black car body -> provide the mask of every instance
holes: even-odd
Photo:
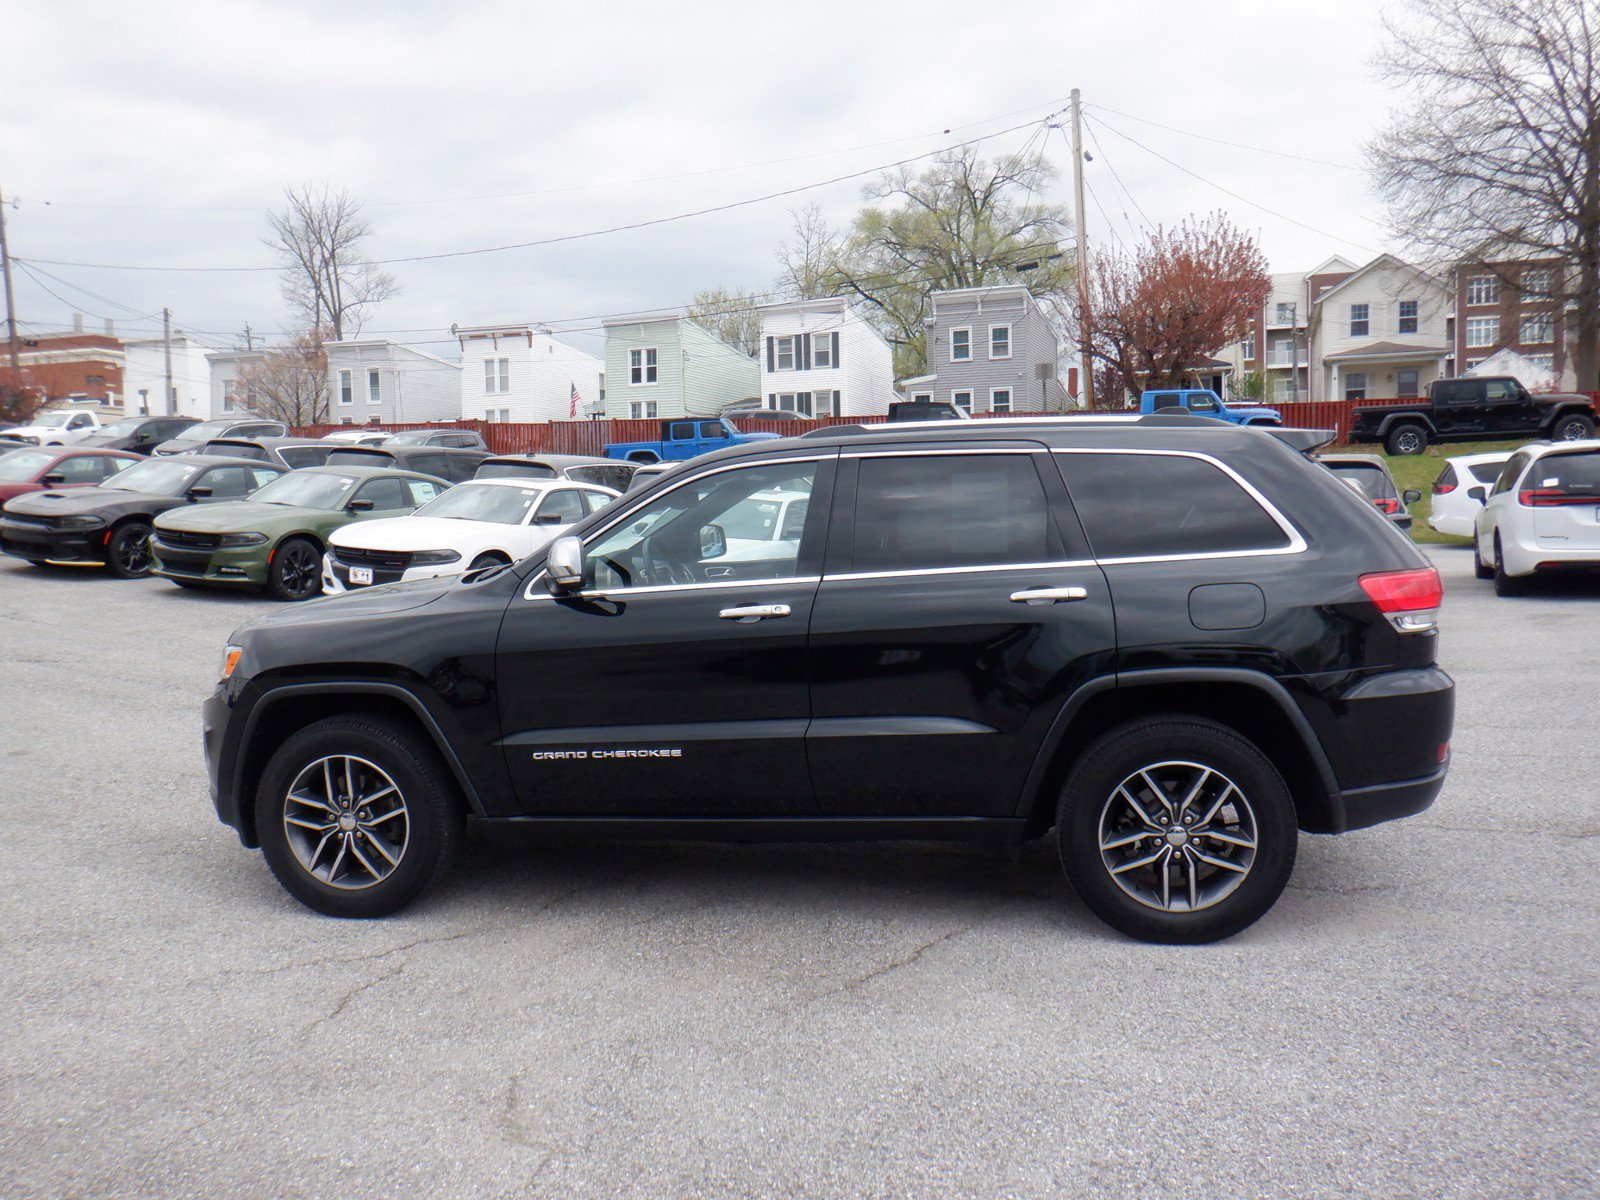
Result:
[[[1190,942],[1226,936],[1266,911],[1292,864],[1295,829],[1335,834],[1423,810],[1443,786],[1454,686],[1435,663],[1438,573],[1359,496],[1299,453],[1319,435],[1240,428],[1192,417],[1125,420],[1014,420],[844,427],[726,450],[680,466],[597,513],[522,563],[454,580],[396,584],[254,620],[236,635],[222,682],[204,708],[204,739],[216,811],[305,904],[346,915],[381,915],[410,900],[449,853],[454,805],[480,819],[594,834],[745,839],[939,838],[1015,844],[1059,825],[1069,876],[1098,914],[1135,936]],[[1213,761],[1212,789],[1236,775],[1251,781],[1217,800],[1200,829],[1263,807],[1256,833],[1208,842],[1210,862],[1249,853],[1262,867],[1221,900],[1197,891],[1192,912],[1133,900],[1108,864],[1097,883],[1092,860],[1166,837],[1152,854],[1198,856],[1180,825],[1156,830],[1155,798],[1138,799],[1149,825],[1108,851],[1076,822],[1133,819],[1117,789],[1096,782],[1135,749],[1161,771]],[[390,871],[377,859],[399,795],[422,864]],[[762,541],[757,516],[803,489],[811,499],[797,538]],[[383,764],[386,790],[365,773],[324,790],[312,768],[329,759]],[[313,850],[304,825],[375,860],[372,880],[349,882],[359,856]],[[1241,868],[1190,865],[1219,889]],[[299,813],[296,788],[327,794]],[[1134,869],[1144,897],[1154,858]],[[1177,821],[1179,784],[1163,803]]]
[[[380,444],[384,446],[426,446],[481,450],[487,453],[488,448],[482,436],[474,430],[446,428],[442,429],[413,429],[394,434]]]
[[[1409,403],[1355,408],[1352,412],[1351,441],[1358,444],[1381,443],[1391,455],[1419,454],[1431,443],[1543,437],[1552,440],[1578,440],[1593,437],[1596,424],[1596,411],[1590,396],[1561,393],[1530,393],[1516,378],[1507,376],[1442,379],[1430,384],[1428,396]]]
[[[198,453],[207,441],[223,438],[239,438],[246,439],[289,436],[289,429],[283,422],[252,417],[226,418],[189,425],[175,436],[154,446],[152,453],[158,456]]]
[[[149,573],[147,541],[155,517],[175,507],[243,499],[285,470],[278,466],[244,459],[183,454],[178,460],[148,459],[95,487],[35,493],[9,502],[0,518],[0,551],[33,562],[98,563],[108,565],[118,576],[135,577]]]
[[[262,437],[258,438],[223,438],[210,440],[200,449],[203,454],[244,458],[276,464],[290,470],[323,465],[334,450],[349,447],[317,439],[293,437]]]
[[[474,478],[560,478],[607,487],[620,493],[627,491],[639,463],[586,456],[550,454],[507,454],[486,458],[477,467]]]
[[[80,442],[80,446],[122,450],[148,455],[161,443],[181,436],[184,430],[199,423],[196,417],[129,417],[112,423]]]
[[[491,456],[485,451],[465,448],[399,443],[391,440],[380,446],[337,446],[331,451],[323,465],[383,467],[427,474],[453,483],[471,479],[482,462]]]

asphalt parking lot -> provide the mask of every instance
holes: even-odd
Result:
[[[267,603],[1,562],[0,987],[0,1197],[317,1196],[1386,1197],[1571,1197],[1600,1195],[1600,584],[1571,585],[1524,600],[1497,600],[1458,548],[1430,547],[1448,582],[1441,659],[1460,684],[1453,776],[1436,807],[1415,819],[1338,838],[1305,838],[1291,887],[1268,918],[1228,943],[1184,950],[1129,943],[1097,923],[1070,894],[1044,845],[1021,856],[945,847],[773,847],[474,844],[455,879],[394,920],[360,925],[319,918],[291,901],[209,809],[197,718],[227,633]]]

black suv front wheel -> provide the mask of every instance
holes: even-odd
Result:
[[[1092,744],[1067,777],[1058,812],[1058,838],[1063,867],[1076,892],[1097,916],[1125,935],[1156,943],[1206,943],[1229,937],[1254,923],[1274,904],[1292,872],[1297,843],[1297,820],[1288,789],[1277,769],[1256,746],[1225,726],[1197,718],[1170,716],[1136,720],[1110,730]]]
[[[269,761],[256,792],[256,822],[264,858],[284,889],[310,908],[337,917],[371,918],[388,915],[405,906],[447,872],[463,838],[464,814],[447,771],[430,750],[417,747],[415,734],[383,719],[354,716],[328,718],[305,727],[286,740]]]

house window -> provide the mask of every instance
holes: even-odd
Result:
[[[485,411],[485,421],[491,423],[495,422],[495,410],[490,409]]]
[[[1527,344],[1549,344],[1554,342],[1554,314],[1550,313],[1523,315],[1520,324],[1520,342]]]
[[[821,369],[834,367],[833,346],[837,333],[823,333],[812,336],[812,342],[811,367]]]
[[[951,330],[950,337],[950,361],[970,361],[972,356],[971,351],[971,328],[956,328]]]
[[[931,393],[913,393],[912,397],[912,401],[918,403],[927,403],[931,402],[932,397]]]
[[[1521,290],[1524,301],[1548,299],[1553,296],[1553,272],[1549,269],[1542,268],[1524,271],[1521,277]]]
[[[1495,345],[1499,336],[1499,319],[1495,317],[1469,317],[1466,321],[1465,335],[1467,347],[1489,347]]]
[[[1351,337],[1364,337],[1369,335],[1369,304],[1350,304],[1350,327],[1349,332]]]
[[[339,382],[339,403],[346,405],[353,403],[353,385],[352,370],[340,370],[338,374]]]
[[[1277,303],[1275,307],[1274,324],[1294,324],[1296,315],[1296,304],[1292,303]]]
[[[367,402],[371,404],[381,403],[381,372],[377,369],[369,369],[367,373],[367,389],[368,393]]]
[[[1414,300],[1401,300],[1398,307],[1398,332],[1402,334],[1416,334],[1419,328],[1418,301]]]
[[[501,409],[499,412],[499,423],[509,423],[510,419],[510,409]]]
[[[1012,404],[1012,393],[1010,389],[992,389],[990,393],[990,411],[996,413],[1010,413]]]
[[[1539,354],[1529,354],[1525,356],[1530,363],[1549,374],[1554,374],[1554,355],[1550,353],[1543,353]]]
[[[485,374],[485,394],[503,394],[509,392],[509,357],[484,360]]]
[[[1247,361],[1256,359],[1256,341],[1253,333],[1240,343],[1242,359]]]
[[[1491,275],[1471,277],[1468,282],[1467,305],[1491,305],[1499,302],[1499,280]]]
[[[1366,400],[1367,390],[1367,377],[1365,373],[1359,372],[1349,372],[1344,377],[1344,399],[1348,401]]]
[[[1469,372],[1480,365],[1486,360],[1480,356],[1479,358],[1470,358],[1465,360],[1465,371]]]
[[[815,417],[829,417],[838,415],[838,402],[839,392],[835,390],[828,390],[815,392]]]
[[[955,406],[965,411],[970,413],[972,408],[972,391],[954,391],[951,396],[952,402]]]
[[[1011,355],[1011,327],[1007,325],[990,326],[989,335],[989,358],[994,359],[1009,359]]]
[[[795,412],[807,416],[812,415],[813,407],[813,397],[811,392],[801,392],[799,393],[779,393],[769,397],[769,404],[774,410]]]
[[[797,349],[798,337],[780,337],[775,339],[775,354],[774,369],[781,371],[791,371],[796,369],[797,361]]]
[[[630,403],[630,418],[635,420],[656,418],[658,414],[656,401],[636,401]]]
[[[1419,396],[1419,371],[1415,369],[1401,369],[1396,372],[1396,398],[1414,398]]]
[[[658,379],[658,353],[656,347],[630,350],[630,385],[642,385],[655,384]],[[653,410],[649,415],[654,416]]]

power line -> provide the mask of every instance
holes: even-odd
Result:
[[[1093,128],[1093,123],[1088,123],[1089,136],[1102,161],[1112,176],[1117,186],[1138,213],[1148,231],[1154,233],[1158,227],[1149,217],[1125,183],[1104,151]],[[1133,223],[1124,209],[1124,217],[1132,231]]]
[[[120,309],[131,315],[133,320],[147,320],[161,316],[160,310],[148,313],[139,313],[133,308],[118,301],[99,294],[61,277],[34,264],[34,271],[58,283],[99,301]],[[102,317],[101,319],[110,320],[114,318]],[[35,283],[40,282],[35,277]],[[59,295],[56,299],[62,299]]]
[[[1325,160],[1270,148],[1232,141],[1175,127],[1115,110],[1104,105],[1094,104],[1085,107],[1096,109],[1182,135],[1231,147],[1344,170],[1357,171],[1362,169],[1352,165]]]
[[[945,146],[924,153],[816,182],[687,212],[599,229],[518,243],[372,260],[375,265],[392,265],[460,258],[547,246],[642,229],[727,211],[826,187],[890,170],[1006,135],[1048,120],[1057,114],[1052,112],[1047,117],[1018,124],[999,131]],[[282,270],[280,266],[201,267],[195,266],[142,266],[41,259],[30,259],[29,262],[86,269],[190,273],[250,273]]]

